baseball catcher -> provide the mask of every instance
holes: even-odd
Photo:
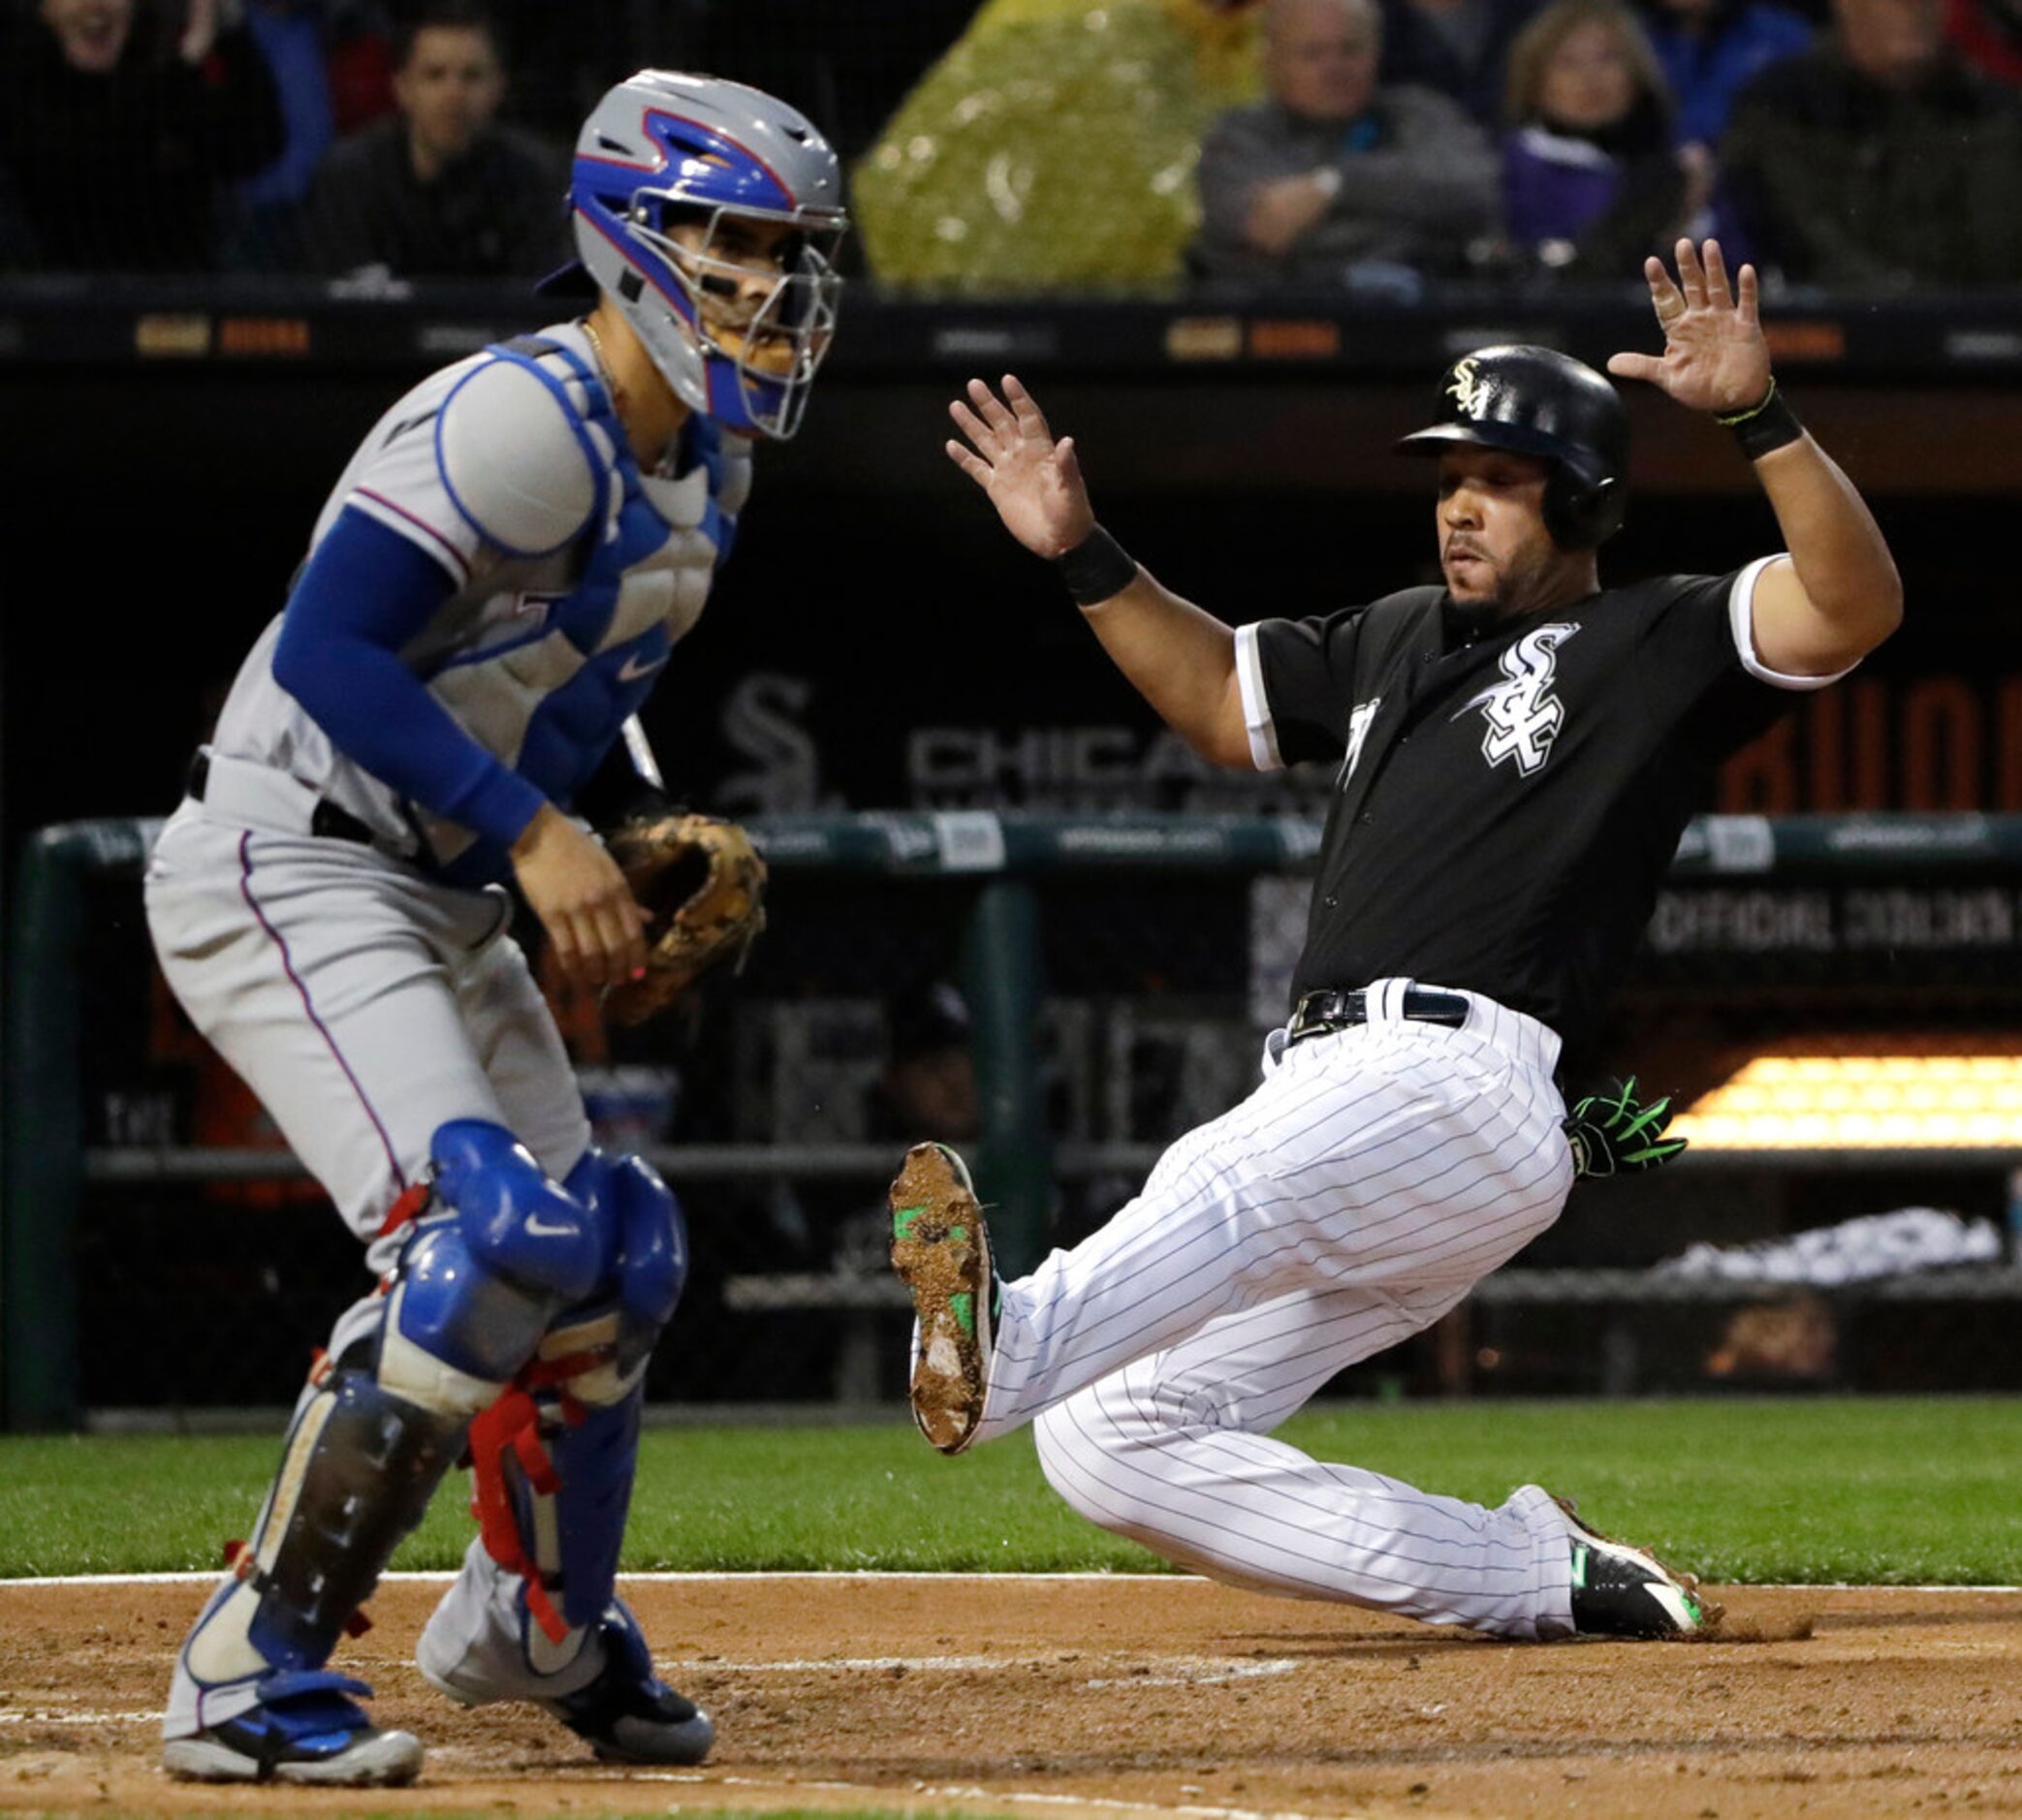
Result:
[[[410,1783],[423,1765],[419,1740],[371,1723],[363,1685],[331,1664],[339,1640],[447,1471],[468,1452],[479,1532],[416,1647],[423,1679],[458,1703],[532,1702],[606,1760],[693,1765],[712,1746],[711,1718],[664,1681],[615,1583],[634,1478],[648,1362],[687,1277],[686,1227],[674,1193],[646,1161],[596,1145],[561,1034],[507,926],[516,885],[573,985],[609,993],[613,1016],[636,1021],[742,955],[762,924],[764,866],[740,829],[658,805],[627,827],[596,810],[652,784],[627,751],[636,713],[706,607],[749,489],[754,444],[794,434],[834,330],[842,212],[839,160],[812,122],[765,93],[716,78],[648,70],[611,89],[580,131],[569,197],[579,260],[543,288],[580,297],[582,313],[475,354],[421,381],[372,428],[331,492],[285,607],[254,645],[149,861],[147,919],[167,979],[196,1024],[255,1091],[362,1244],[375,1288],[341,1318],[301,1395],[258,1527],[179,1649],[164,1718],[165,1769],[186,1779],[359,1785]]]

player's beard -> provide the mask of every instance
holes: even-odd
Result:
[[[1478,636],[1496,623],[1538,610],[1564,592],[1557,583],[1558,554],[1555,549],[1546,553],[1527,543],[1500,557],[1493,557],[1476,541],[1463,537],[1460,548],[1476,557],[1475,585],[1479,586],[1485,570],[1488,591],[1459,598],[1448,580],[1447,603],[1459,623],[1475,628],[1467,636]]]
[[[1496,599],[1463,602],[1455,599],[1449,592],[1442,606],[1442,627],[1446,648],[1452,649],[1473,642],[1488,634],[1503,616],[1503,610]]]

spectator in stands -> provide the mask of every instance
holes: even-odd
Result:
[[[216,191],[220,182],[257,170],[277,155],[283,135],[271,81],[243,23],[224,16],[225,0],[189,0],[177,29],[137,0],[40,0],[33,12],[15,6],[0,22],[0,156],[18,216],[16,253],[36,267],[60,270],[199,271],[214,265],[217,234]]]
[[[1459,103],[1480,124],[1491,127],[1501,119],[1505,88],[1508,51],[1515,38],[1537,10],[1541,0],[1379,0],[1383,17],[1379,83],[1386,87],[1405,85],[1433,89]]]
[[[394,86],[398,112],[339,143],[326,160],[312,191],[306,237],[313,265],[334,274],[379,268],[396,277],[536,275],[563,263],[566,176],[560,157],[540,141],[496,121],[506,89],[504,58],[495,26],[477,0],[428,0],[396,36]]]
[[[965,33],[911,92],[855,173],[853,206],[870,269],[888,283],[993,293],[1147,286],[1178,280],[1199,219],[1190,176],[1202,134],[1219,111],[1257,95],[1256,0],[986,0]]]
[[[1770,64],[1809,48],[1816,29],[1808,18],[1771,0],[1655,0],[1649,18],[1649,35],[1675,104],[1674,132],[1680,144],[1699,145],[1710,155],[1724,130],[1735,97],[1752,78]]]
[[[1252,283],[1321,285],[1414,296],[1420,274],[1455,270],[1495,227],[1497,162],[1488,139],[1456,103],[1430,90],[1377,86],[1381,21],[1374,0],[1270,0],[1265,20],[1267,100],[1218,120],[1203,145],[1199,179],[1205,223],[1195,255],[1202,276]]]
[[[2022,0],[1949,0],[1946,16],[1946,35],[1963,61],[1981,74],[2007,86],[2022,87]]]
[[[1835,0],[1835,28],[1810,50],[1765,70],[1741,94],[1720,152],[1726,182],[1747,225],[1758,261],[1793,281],[1852,290],[1901,291],[1914,285],[1966,287],[2022,281],[2022,208],[2016,202],[2017,173],[2022,172],[2022,100],[1968,69],[1944,42],[1941,0]]]
[[[1503,218],[1518,257],[1571,275],[1636,281],[1643,258],[1667,247],[1680,234],[1705,227],[1694,219],[1710,199],[1710,170],[1705,157],[1673,149],[1669,100],[1655,56],[1639,24],[1621,0],[1555,0],[1522,32],[1511,52],[1506,108],[1511,130],[1502,146]]]

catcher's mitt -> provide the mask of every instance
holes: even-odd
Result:
[[[1636,1079],[1631,1076],[1626,1084],[1617,1083],[1610,1091],[1585,1096],[1574,1105],[1564,1124],[1572,1149],[1577,1178],[1592,1178],[1650,1171],[1670,1161],[1687,1148],[1689,1140],[1664,1138],[1671,1114],[1670,1096],[1646,1104],[1636,1098]]]
[[[646,975],[609,988],[603,1002],[606,1014],[619,1023],[638,1024],[667,1008],[696,980],[725,962],[741,963],[765,925],[764,894],[768,868],[743,830],[734,823],[694,813],[672,812],[630,821],[606,834],[605,843],[648,916]]]

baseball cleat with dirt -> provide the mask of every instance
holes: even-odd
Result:
[[[590,1745],[602,1761],[688,1766],[703,1762],[715,1738],[711,1717],[655,1675],[650,1650],[633,1616],[621,1601],[614,1600],[601,1618],[607,1661],[599,1676],[577,1693],[538,1703]]]
[[[988,1234],[966,1167],[951,1147],[931,1143],[913,1146],[890,1191],[893,1267],[911,1291],[919,1328],[910,1396],[915,1423],[927,1439],[944,1454],[960,1454],[970,1442],[983,1415],[991,1350],[994,1284]]]
[[[1656,1640],[1706,1635],[1720,1622],[1722,1608],[1700,1597],[1696,1577],[1673,1573],[1651,1553],[1601,1534],[1578,1519],[1572,1500],[1555,1499],[1565,1516],[1571,1538],[1571,1611],[1577,1636]]]
[[[374,1787],[405,1786],[417,1778],[425,1756],[422,1744],[408,1732],[377,1730],[350,1695],[369,1696],[365,1684],[327,1670],[270,1674],[262,1683],[263,1703],[236,1716],[164,1742],[163,1769],[174,1779],[212,1782],[283,1782],[321,1786]]]

